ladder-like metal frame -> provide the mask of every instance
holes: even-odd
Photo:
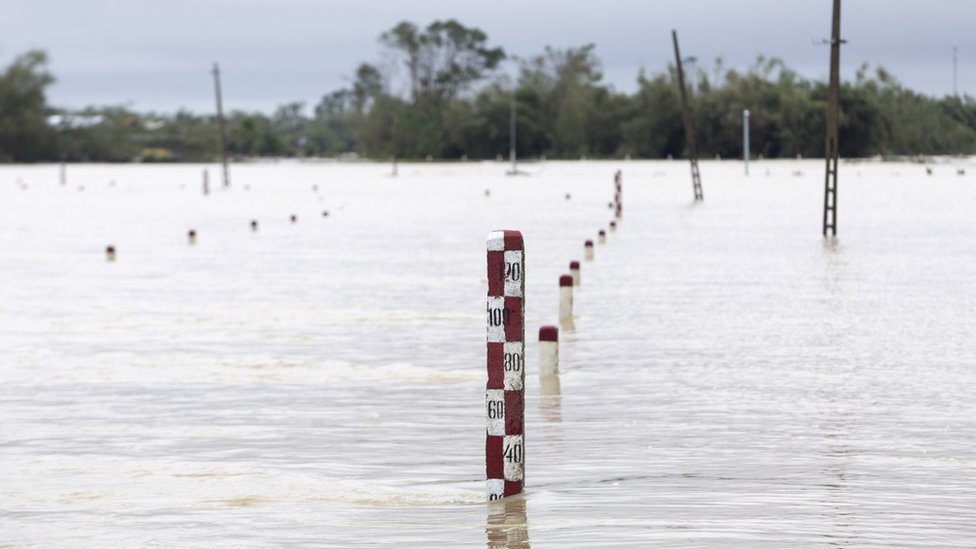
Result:
[[[823,236],[836,236],[837,228],[837,203],[839,148],[838,143],[839,79],[839,66],[840,46],[843,41],[840,37],[840,0],[833,0],[832,26],[830,64],[830,76],[828,96],[827,128],[825,153],[826,165],[823,222]]]
[[[678,80],[682,105],[682,110],[685,133],[690,163],[694,195],[695,201],[703,201],[703,194],[700,177],[697,148],[695,142],[693,129],[684,78],[683,66],[679,48],[677,35],[675,30],[672,30],[672,34],[678,75]]]

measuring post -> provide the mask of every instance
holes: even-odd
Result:
[[[695,201],[702,201],[703,197],[698,162],[698,154],[694,138],[693,128],[691,120],[691,116],[684,79],[683,65],[680,53],[677,34],[675,30],[672,30],[672,35],[677,67],[678,81],[682,104],[683,124],[684,122],[686,140],[691,168],[693,186]]]
[[[222,169],[223,185],[225,188],[230,186],[228,163],[226,147],[226,133],[222,105],[222,96],[219,65],[215,62],[213,66],[213,71],[219,132],[219,142],[222,165]]]
[[[839,77],[840,39],[840,0],[834,0],[833,4],[830,64],[830,75],[828,97],[827,128],[825,157],[826,161],[825,187],[823,221],[823,236],[836,236],[837,222],[837,186],[839,155],[838,148]]]
[[[488,282],[487,305],[487,363],[488,379],[486,393],[487,432],[486,437],[486,488],[489,501],[517,494],[523,490],[525,453],[524,432],[524,380],[525,376],[524,321],[524,278],[525,270],[523,237],[519,231],[492,231],[487,237],[487,264]]]

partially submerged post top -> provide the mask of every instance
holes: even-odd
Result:
[[[559,281],[559,287],[572,287],[573,283],[573,279],[571,275],[565,274],[560,276]]]
[[[598,233],[599,236],[605,236],[605,230],[601,229]]]
[[[594,245],[592,240],[586,240],[585,243],[585,247],[593,247]]]
[[[575,260],[570,262],[570,269],[573,270],[579,270],[580,268],[580,262]]]
[[[545,341],[554,342],[558,341],[558,327],[550,325],[540,326],[539,333],[539,341]]]

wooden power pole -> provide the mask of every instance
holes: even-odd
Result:
[[[219,132],[219,142],[222,165],[222,173],[223,185],[225,188],[230,186],[227,152],[226,147],[226,137],[225,124],[222,106],[222,94],[221,90],[219,65],[215,62],[213,66],[213,71]]]
[[[825,155],[826,163],[825,189],[823,219],[823,236],[836,236],[837,224],[837,187],[839,155],[838,148],[839,83],[839,69],[840,47],[842,41],[840,37],[840,0],[833,0],[832,29],[830,44],[830,68]]]
[[[682,107],[683,118],[686,140],[691,168],[694,196],[696,201],[703,201],[703,194],[701,185],[698,161],[698,155],[694,137],[690,111],[684,79],[683,65],[678,43],[678,38],[675,30],[672,30],[672,34],[675,54]]]

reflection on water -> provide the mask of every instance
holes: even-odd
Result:
[[[562,421],[561,416],[561,397],[560,379],[559,374],[539,376],[539,413],[542,420],[547,423],[559,423]]]
[[[490,502],[486,505],[488,514],[486,528],[488,549],[530,549],[530,545],[526,509],[527,503],[524,494]]]

